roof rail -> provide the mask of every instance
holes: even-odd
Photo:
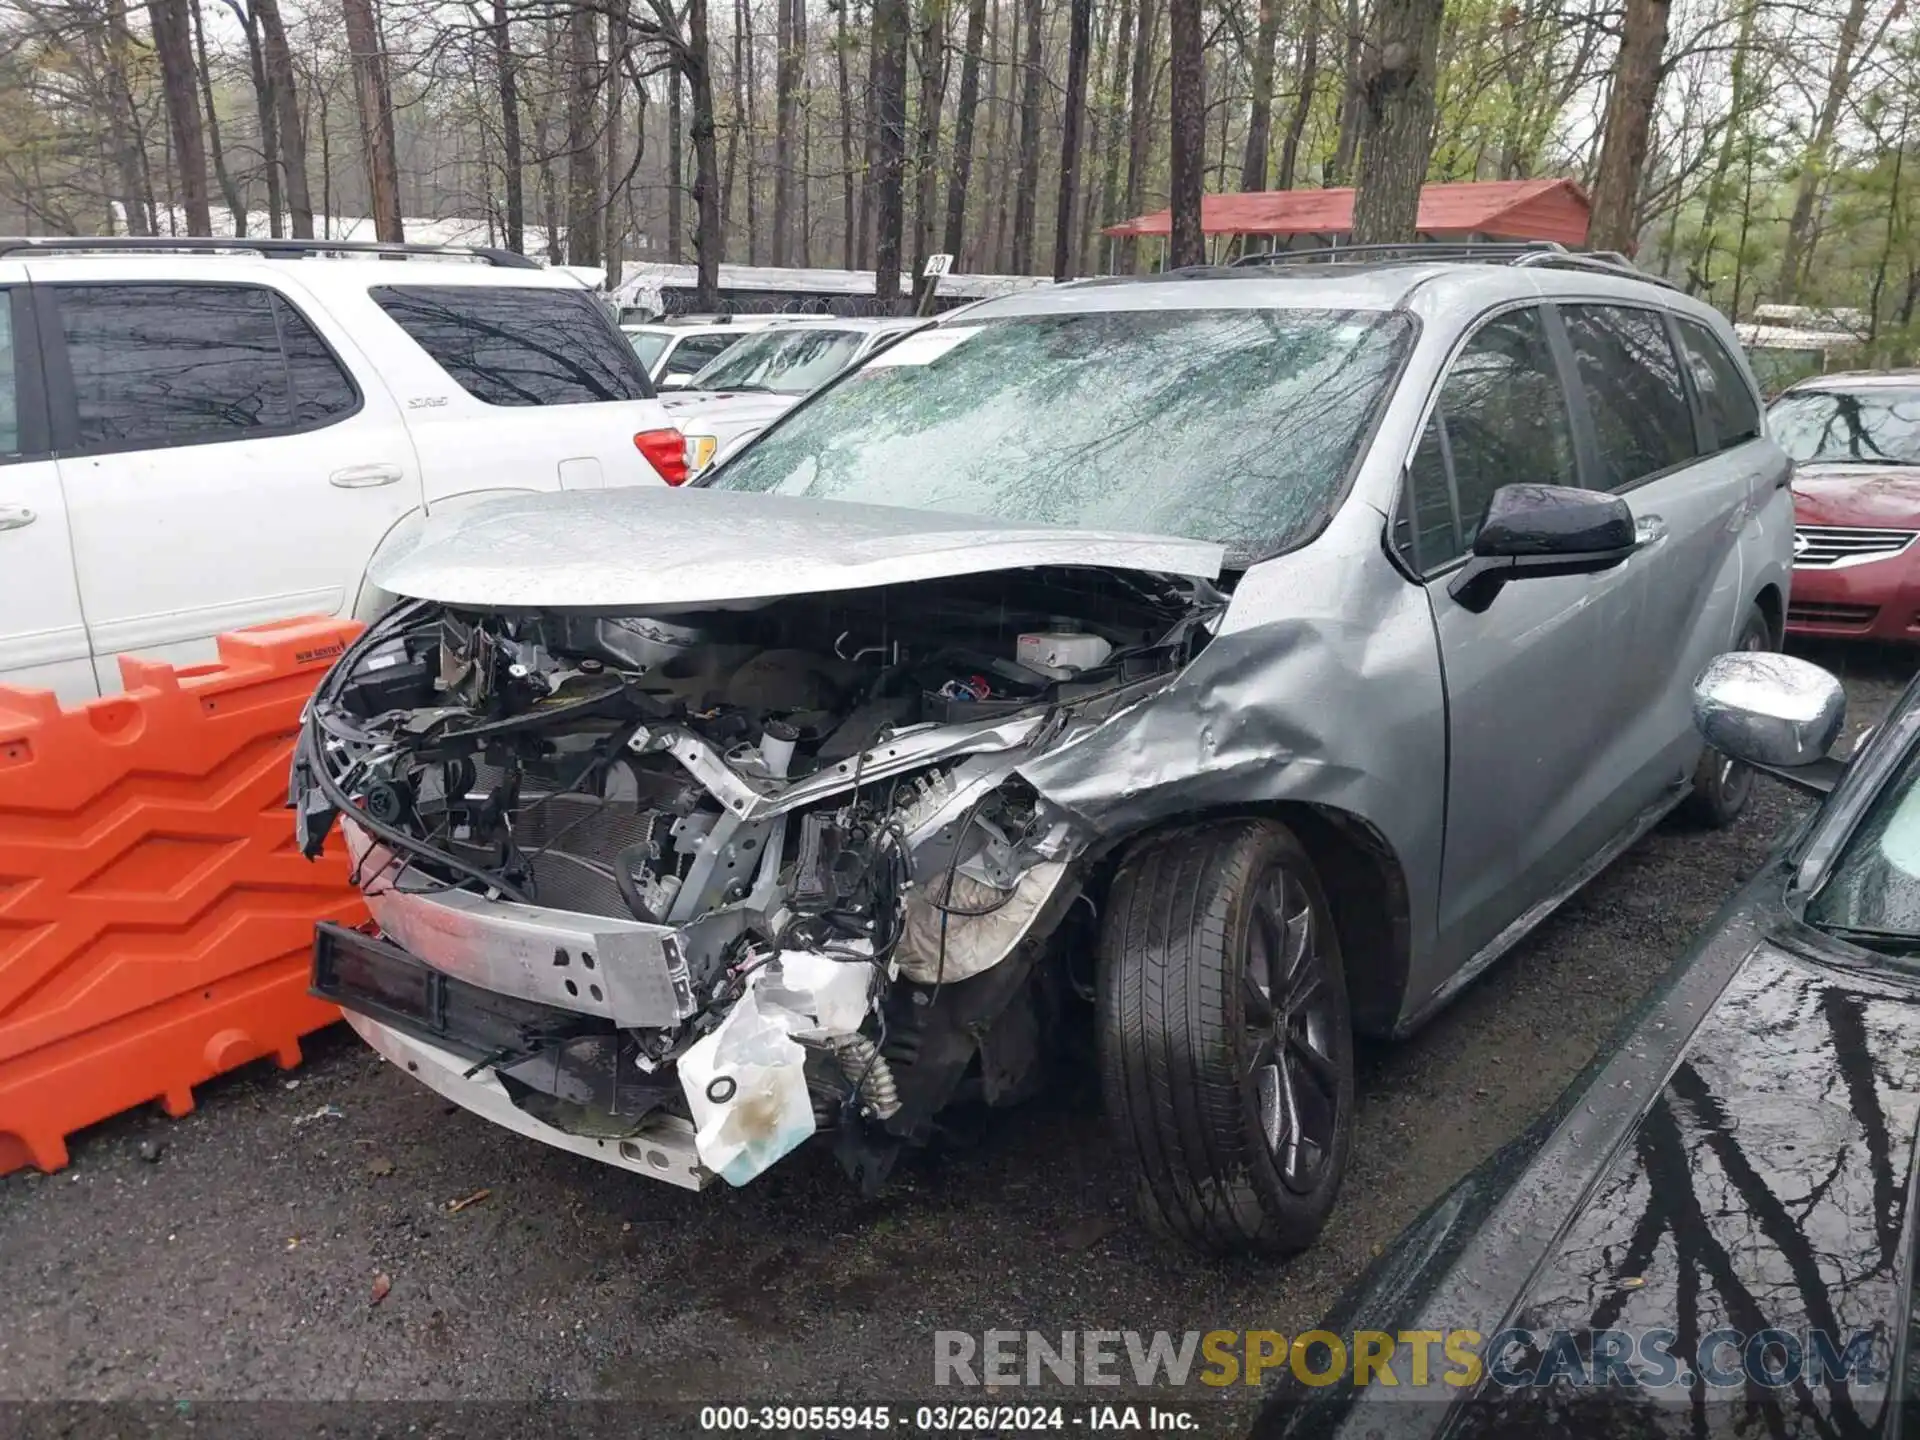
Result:
[[[1516,267],[1546,267],[1610,274],[1676,289],[1669,280],[1643,271],[1619,251],[1572,251],[1552,240],[1518,242],[1419,242],[1318,247],[1300,250],[1280,250],[1243,255],[1231,263],[1233,267],[1273,267],[1312,262],[1378,264],[1441,262],[1505,263]]]
[[[513,251],[494,247],[353,240],[240,237],[122,237],[0,237],[0,256],[36,253],[254,253],[268,257],[306,258],[333,255],[368,255],[388,257],[430,257],[472,259],[503,268],[542,269],[537,261]]]

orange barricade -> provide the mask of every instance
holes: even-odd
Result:
[[[300,1061],[299,1037],[338,1019],[338,1011],[306,995],[312,930],[321,918],[358,924],[365,914],[336,846],[316,865],[296,852],[286,797],[290,748],[303,702],[359,626],[330,618],[300,618],[220,637],[218,663],[185,669],[122,658],[125,692],[62,711],[51,693],[0,689],[0,1175],[30,1163],[49,1172],[67,1164],[66,1135],[151,1098],[177,1117],[192,1111],[194,1085],[255,1058],[273,1054],[284,1068]]]

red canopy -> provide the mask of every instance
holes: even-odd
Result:
[[[1506,239],[1552,241],[1575,247],[1586,244],[1590,211],[1587,194],[1572,180],[1548,178],[1532,180],[1430,184],[1422,189],[1417,225],[1421,235],[1447,237],[1476,234]],[[1350,187],[1313,190],[1209,194],[1202,199],[1202,229],[1206,235],[1341,235],[1351,230],[1354,192]],[[1103,233],[1111,237],[1168,236],[1171,228],[1170,211],[1162,209],[1106,228]]]

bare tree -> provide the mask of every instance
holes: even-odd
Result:
[[[187,0],[146,0],[161,77],[182,201],[189,236],[212,235],[207,171],[191,37],[191,22]]]
[[[291,52],[277,0],[252,0],[252,11],[259,19],[264,63],[279,118],[277,142],[284,172],[290,231],[295,238],[313,238],[313,210],[307,174],[306,132],[299,109],[299,92],[293,66]]]
[[[1043,0],[1025,0],[1025,45],[1019,113],[1018,174],[1015,186],[1012,238],[1013,249],[1011,267],[1015,273],[1027,274],[1033,271],[1040,156],[1040,114],[1042,71]]]
[[[189,0],[189,11],[193,32],[197,74],[206,117],[208,143],[217,182],[232,219],[234,235],[241,237],[247,236],[247,205],[227,165],[214,98],[211,67],[208,62],[205,40],[204,20],[199,0]]]
[[[796,146],[795,142],[800,86],[805,58],[801,40],[804,24],[804,0],[776,0],[777,7],[775,84],[776,88],[774,174],[771,262],[775,267],[791,265],[796,187]]]
[[[1353,217],[1352,239],[1359,244],[1412,241],[1416,236],[1419,201],[1432,148],[1436,104],[1435,73],[1443,0],[1379,0],[1375,16],[1375,46],[1364,76],[1359,134],[1359,163]]]
[[[1240,181],[1241,191],[1263,191],[1267,189],[1274,82],[1275,52],[1280,14],[1280,0],[1258,0],[1258,22],[1250,65],[1251,100]]]
[[[905,82],[910,24],[906,0],[875,0],[872,13],[876,82],[872,96],[875,122],[869,139],[874,200],[876,292],[884,308],[896,305],[900,286],[904,216],[904,167],[907,120]]]
[[[1638,207],[1654,112],[1664,72],[1662,61],[1667,42],[1671,0],[1627,0],[1620,47],[1615,65],[1593,188],[1589,241],[1597,248],[1632,252],[1637,245]]]
[[[1309,0],[1301,44],[1295,101],[1284,140],[1275,184],[1277,189],[1288,190],[1293,187],[1301,144],[1313,106],[1318,75],[1318,44],[1322,22],[1318,0]]]
[[[943,250],[957,257],[961,252],[965,231],[966,207],[973,158],[975,122],[979,96],[979,76],[987,7],[986,0],[969,0],[969,5],[956,116],[954,141],[949,171]]]
[[[1059,187],[1056,217],[1053,275],[1056,280],[1068,279],[1073,271],[1073,219],[1080,178],[1083,118],[1087,102],[1088,69],[1092,19],[1092,0],[1071,0],[1066,95],[1063,116]]]
[[[139,139],[139,127],[127,73],[132,44],[126,21],[125,0],[105,0],[106,30],[102,61],[109,103],[109,131],[120,190],[120,199],[129,235],[150,237],[154,232],[153,202]]]
[[[393,106],[386,66],[385,48],[372,0],[341,0],[350,55],[376,238],[395,243],[404,239],[393,121]]]
[[[507,248],[519,252],[525,251],[525,207],[523,185],[524,160],[518,85],[518,65],[513,45],[507,0],[491,0],[489,35],[494,63],[496,92],[500,112],[504,200],[504,237]]]
[[[1823,101],[1803,158],[1780,266],[1780,290],[1788,299],[1797,298],[1802,288],[1805,263],[1809,250],[1815,201],[1825,174],[1839,117],[1853,75],[1854,55],[1864,28],[1868,0],[1850,0],[1841,22]]]
[[[586,5],[577,5],[567,16],[567,229],[566,248],[569,264],[594,267],[600,264],[600,149],[597,129],[596,100],[600,73],[597,13]]]
[[[1173,267],[1201,265],[1206,257],[1202,218],[1205,137],[1204,44],[1201,0],[1169,0],[1171,128],[1170,171],[1171,230],[1169,260]]]
[[[1155,0],[1138,0],[1137,23],[1133,51],[1128,103],[1129,131],[1126,186],[1122,210],[1125,217],[1132,217],[1141,211],[1151,147],[1155,62],[1154,49],[1158,28]],[[1140,260],[1138,241],[1128,240],[1128,268],[1137,272]]]

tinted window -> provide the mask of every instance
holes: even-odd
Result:
[[[665,374],[690,377],[722,354],[739,340],[739,335],[690,336],[681,342],[668,357]]]
[[[1759,411],[1750,387],[1716,336],[1701,325],[1683,319],[1677,321],[1683,347],[1716,449],[1728,449],[1759,434]]]
[[[283,296],[275,295],[272,300],[293,399],[293,424],[303,427],[315,426],[354,410],[360,401],[352,381],[305,318]]]
[[[16,363],[12,321],[11,292],[0,288],[0,457],[18,456],[22,451],[20,428]]]
[[[1696,449],[1692,418],[1678,366],[1660,315],[1655,311],[1622,307],[1567,305],[1561,308],[1594,427],[1600,465],[1597,482],[1603,489],[1617,489],[1694,457]]]
[[[628,332],[627,337],[636,357],[643,367],[651,371],[655,362],[665,350],[670,337],[657,331]]]
[[[371,296],[467,393],[487,404],[503,406],[546,406],[648,398],[647,381],[631,348],[589,294],[567,290],[481,286],[374,286]]]
[[[1433,424],[1415,455],[1412,474],[1416,523],[1423,539],[1418,562],[1429,570],[1470,548],[1495,490],[1514,483],[1569,485],[1577,484],[1570,421],[1538,310],[1527,309],[1496,317],[1475,333],[1457,357],[1442,386]],[[1457,500],[1458,526],[1450,509]],[[1441,524],[1442,504],[1449,507]]]
[[[1856,391],[1812,390],[1784,395],[1769,412],[1769,425],[1774,438],[1797,463],[1920,464],[1920,389],[1864,387]]]
[[[1348,474],[1400,366],[1413,326],[1404,314],[1324,309],[1168,308],[984,318],[918,332],[883,351],[845,381],[823,392],[718,469],[715,487],[993,516],[1020,522],[1110,528],[1215,540],[1242,556],[1285,548],[1315,531],[1344,492]],[[700,378],[734,364],[730,354]]]

